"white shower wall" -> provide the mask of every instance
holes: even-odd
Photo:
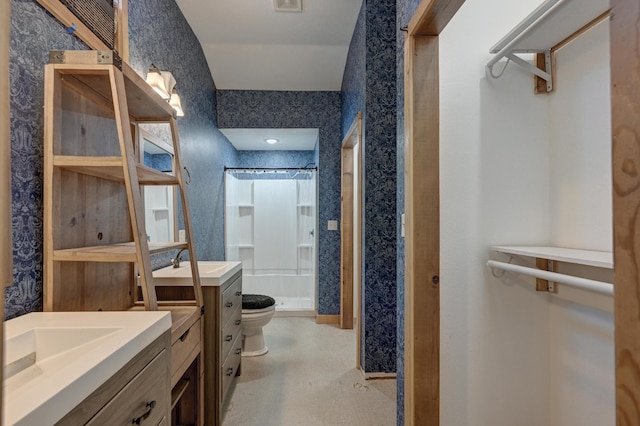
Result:
[[[277,174],[283,179],[239,179],[227,172],[226,179],[226,214],[225,223],[227,260],[240,260],[243,264],[243,293],[265,294],[275,298],[278,311],[313,311],[315,307],[315,240],[316,213],[315,178],[294,180],[289,177],[290,173]]]

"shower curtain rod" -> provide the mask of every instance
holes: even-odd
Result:
[[[225,166],[224,169],[226,171],[298,171],[313,170],[317,171],[317,166],[311,167],[299,167],[295,168],[289,167],[278,167],[274,168],[264,167],[260,168],[250,167],[229,167]]]

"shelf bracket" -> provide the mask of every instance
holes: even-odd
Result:
[[[517,65],[532,73],[538,77],[546,81],[546,86],[547,92],[551,92],[553,88],[552,73],[551,74],[552,64],[552,57],[551,50],[548,50],[544,52],[543,51],[545,59],[545,70],[541,69],[527,61],[512,53],[507,54],[506,57]]]
[[[541,278],[536,278],[536,291],[542,291],[546,292],[555,293],[555,282],[547,279]],[[536,258],[536,267],[539,269],[544,271],[555,272],[555,261],[542,258]]]

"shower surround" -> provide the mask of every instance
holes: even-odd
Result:
[[[309,170],[228,170],[225,174],[225,225],[226,259],[243,261],[243,293],[269,295],[275,299],[277,311],[314,314],[316,307],[316,172]]]

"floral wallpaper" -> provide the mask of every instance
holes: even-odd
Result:
[[[340,123],[341,97],[339,92],[246,91],[221,90],[217,92],[218,100],[218,125],[222,128],[319,128],[319,136],[318,155],[316,163],[318,167],[318,218],[319,224],[318,247],[318,315],[338,315],[340,308],[340,233],[335,231],[327,231],[326,221],[340,219],[340,148],[341,144]]]
[[[396,372],[397,325],[396,320],[397,277],[396,272],[397,220],[396,207],[396,92],[395,23],[396,17],[395,2],[388,0],[366,0],[359,16],[350,47],[343,79],[343,100],[342,121],[343,137],[351,125],[358,110],[363,112],[364,143],[363,152],[363,191],[364,195],[363,222],[364,246],[363,261],[363,290],[361,296],[363,334],[361,336],[361,362],[366,372]]]
[[[301,151],[262,150],[258,151],[238,151],[238,158],[237,167],[268,167],[270,168],[285,167],[301,168],[309,165],[311,166],[315,165],[315,155],[314,151]]]
[[[85,45],[75,37],[67,33],[64,27],[33,0],[11,0],[11,24],[9,60],[10,64],[10,120],[12,176],[12,220],[14,284],[5,289],[5,320],[42,309],[43,263],[43,142],[44,65],[48,62],[48,51],[55,49],[86,49]]]
[[[215,85],[199,42],[174,0],[129,1],[130,64],[140,75],[145,76],[152,63],[162,70],[171,71],[177,82],[176,86],[185,115],[177,119],[180,139],[181,162],[187,169],[191,179],[187,187],[197,255],[198,260],[224,260],[224,166],[235,166],[237,161],[237,151],[219,130],[216,121],[217,98]],[[164,255],[152,262],[154,268],[168,265],[171,255]],[[183,228],[184,220],[179,207],[179,227]]]
[[[177,88],[181,96],[186,116],[178,119],[183,164],[188,167],[192,180],[188,188],[195,233],[196,250],[199,260],[224,260],[223,177],[224,165],[235,165],[237,158],[236,150],[219,131],[216,124],[216,90],[199,42],[186,22],[174,0],[146,0],[129,2],[130,44],[130,61],[133,68],[144,76],[151,63],[155,63],[160,69],[172,71],[178,82]],[[11,89],[10,118],[11,133],[14,284],[5,290],[5,320],[42,309],[43,261],[43,208],[43,132],[44,66],[48,61],[48,50],[85,49],[84,44],[72,35],[34,0],[11,0],[10,85]],[[171,255],[151,259],[155,268],[167,265]]]

